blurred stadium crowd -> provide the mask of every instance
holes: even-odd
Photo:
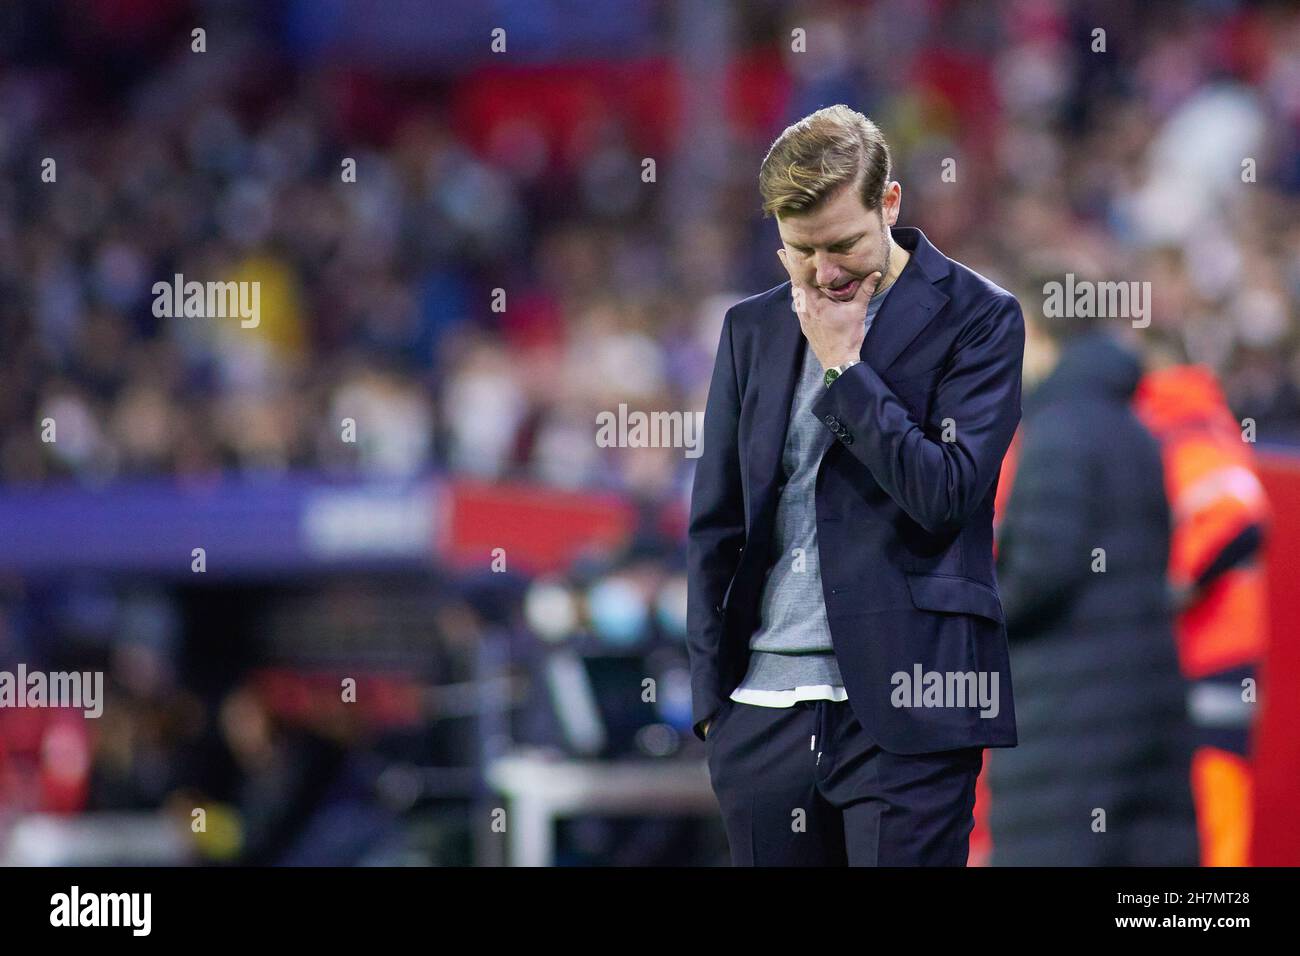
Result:
[[[1044,252],[1094,274],[1151,279],[1157,326],[1177,327],[1197,357],[1223,375],[1234,410],[1257,419],[1263,440],[1300,440],[1296,301],[1300,301],[1300,17],[1292,9],[1221,4],[1065,6],[1047,3],[734,5],[735,29],[744,41],[724,117],[735,115],[708,219],[673,205],[674,190],[640,178],[642,156],[657,157],[661,181],[682,144],[647,142],[628,105],[598,94],[602,68],[618,90],[619,63],[574,76],[565,63],[526,67],[528,83],[572,100],[529,121],[493,63],[453,76],[428,63],[426,83],[397,93],[327,59],[293,60],[264,21],[216,20],[207,54],[189,52],[182,4],[152,3],[158,24],[115,21],[116,4],[67,4],[63,13],[4,14],[29,32],[7,32],[0,110],[0,335],[0,473],[11,483],[68,474],[89,482],[130,475],[271,472],[304,467],[409,475],[432,467],[582,486],[598,483],[662,493],[680,485],[688,463],[669,451],[608,453],[591,441],[594,416],[624,401],[636,409],[699,409],[723,304],[780,282],[773,231],[756,216],[756,161],[782,122],[830,101],[856,103],[877,120],[895,145],[906,220],[921,225],[940,248],[1019,292],[1027,310],[1042,296],[1021,282]],[[260,327],[153,318],[151,285],[174,275],[261,280]],[[671,70],[656,71],[638,96],[670,103],[684,95]],[[795,24],[807,29],[812,53],[792,53],[778,40]],[[342,417],[364,422],[355,449],[338,441]],[[33,421],[58,420],[60,441],[43,445]],[[1090,53],[1092,22],[1106,23],[1106,54]],[[41,159],[57,160],[58,188],[40,182]],[[1242,184],[1242,159],[1255,160],[1258,182]],[[342,182],[343,158],[357,160],[356,183]],[[505,289],[505,312],[492,311],[493,289]],[[954,159],[955,183],[943,180],[943,160]]]
[[[843,101],[872,116],[892,142],[905,223],[919,226],[940,249],[1017,293],[1028,315],[1043,303],[1027,277],[1063,272],[1152,281],[1153,321],[1220,374],[1234,413],[1256,419],[1260,441],[1300,444],[1300,10],[1283,4],[1165,3],[732,2],[720,5],[731,42],[715,52],[716,89],[696,89],[686,71],[693,4],[650,3],[634,58],[598,48],[546,59],[479,52],[448,66],[435,56],[386,68],[313,35],[311,3],[12,2],[0,9],[0,481],[7,485],[172,476],[197,483],[235,474],[268,479],[294,471],[396,478],[439,472],[622,491],[644,501],[685,501],[691,466],[679,449],[599,449],[593,439],[596,415],[624,403],[639,410],[702,410],[720,322],[728,304],[782,282],[774,224],[759,217],[755,174],[768,144],[786,123],[820,106]],[[107,741],[96,762],[98,808],[161,804],[197,705],[178,690]],[[231,766],[275,768],[273,753],[312,754],[311,767],[332,766],[348,733],[319,731],[311,749],[285,745],[237,681],[207,732],[228,737]],[[174,276],[261,282],[261,321],[154,318],[151,287]],[[116,682],[146,700],[169,677],[130,649],[176,629],[171,598],[152,591],[113,605],[113,622],[143,637],[118,655]],[[66,614],[104,621],[94,586],[81,589]],[[152,784],[113,785],[122,761],[153,768]],[[273,808],[282,797],[270,771],[253,805]],[[244,860],[280,861],[268,836]],[[190,51],[192,26],[206,27],[207,52]],[[343,418],[358,422],[356,444],[339,441]],[[59,441],[42,443],[39,422],[55,419]],[[790,51],[793,28],[806,30],[808,53]],[[55,159],[56,183],[41,181],[44,159]],[[643,179],[645,157],[655,159],[656,181]],[[306,769],[295,787],[317,786]]]

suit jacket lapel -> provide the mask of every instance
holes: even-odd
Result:
[[[806,344],[797,316],[793,310],[789,284],[782,295],[775,297],[769,308],[758,347],[756,405],[754,409],[750,443],[745,463],[751,495],[750,524],[762,512],[781,473],[780,461],[784,446],[794,392],[804,360]]]
[[[861,359],[882,375],[903,353],[948,301],[948,297],[933,284],[947,272],[937,269],[936,258],[942,258],[918,229],[897,227],[892,230],[896,240],[912,253],[912,257],[888,294],[864,340],[860,353]]]

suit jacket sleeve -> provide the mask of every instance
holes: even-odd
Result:
[[[691,671],[694,732],[703,740],[701,724],[718,710],[728,689],[723,687],[719,667],[719,649],[723,632],[723,615],[718,609],[737,566],[746,533],[738,436],[740,401],[732,344],[732,313],[730,309],[724,320],[707,399],[703,430],[703,450],[696,463],[691,503],[688,542],[688,649]]]
[[[1019,303],[1004,292],[977,311],[957,339],[950,363],[936,387],[932,421],[952,420],[955,440],[943,442],[941,432],[930,435],[912,418],[910,412],[875,370],[863,361],[840,376],[813,407],[819,418],[837,420],[853,438],[847,449],[869,469],[878,483],[911,518],[932,534],[958,530],[979,505],[991,487],[1020,419],[1024,325]]]

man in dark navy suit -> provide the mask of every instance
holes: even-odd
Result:
[[[782,132],[762,164],[759,183],[766,214],[776,216],[788,282],[736,304],[725,315],[705,413],[703,445],[694,480],[689,535],[689,637],[696,735],[705,739],[711,777],[736,865],[966,865],[982,748],[1016,746],[1006,633],[993,567],[993,504],[1001,462],[1019,421],[1024,327],[1019,305],[1009,293],[938,251],[919,229],[895,227],[902,197],[882,134],[865,116],[842,105],[820,110]]]

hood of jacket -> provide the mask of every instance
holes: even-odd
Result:
[[[1129,403],[1143,374],[1139,357],[1104,329],[1081,334],[1065,342],[1056,367],[1025,399],[1025,415],[1030,415],[1049,404],[1058,402],[1105,401]]]

